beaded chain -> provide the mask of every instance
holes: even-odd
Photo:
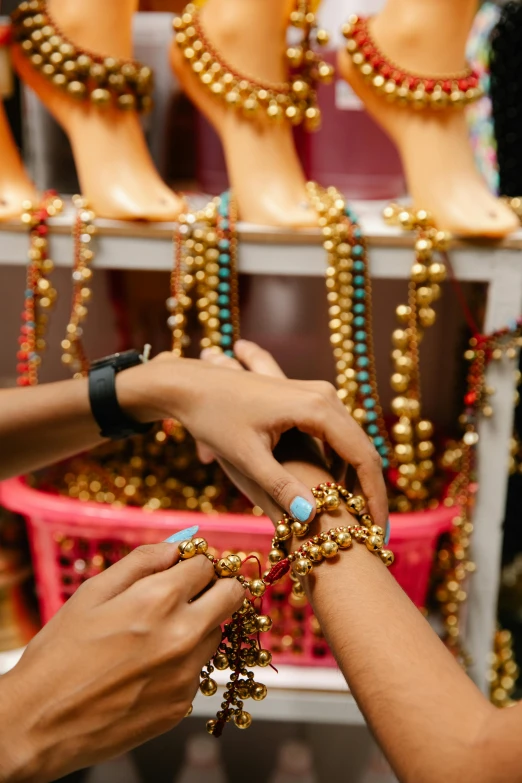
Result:
[[[493,650],[491,654],[489,679],[490,691],[490,700],[496,707],[503,708],[512,706],[516,703],[511,697],[515,691],[517,678],[519,674],[519,669],[514,658],[513,639],[510,631],[499,628],[495,633]]]
[[[232,346],[239,337],[239,314],[237,260],[237,209],[234,200],[227,191],[200,211],[181,215],[174,238],[175,250],[175,261],[171,279],[171,294],[167,301],[167,308],[170,314],[167,323],[173,334],[173,352],[180,357],[191,342],[186,330],[187,313],[194,303],[191,294],[194,289],[199,321],[204,330],[199,347],[222,350],[228,355],[233,355]]]
[[[399,418],[392,428],[395,461],[398,465],[398,476],[395,481],[399,494],[394,500],[397,510],[402,512],[421,506],[429,497],[429,490],[426,484],[434,474],[434,445],[432,440],[434,428],[430,420],[421,417],[422,404],[420,384],[420,364],[419,345],[425,328],[432,327],[436,320],[436,313],[432,305],[441,295],[441,283],[446,279],[446,269],[444,264],[434,260],[434,253],[445,251],[449,235],[435,228],[428,213],[422,209],[414,212],[394,203],[383,211],[386,222],[391,225],[397,225],[407,231],[416,231],[415,256],[409,284],[407,305],[399,305],[395,312],[400,326],[392,333],[394,373],[391,378],[392,389],[398,395],[392,401],[392,411]]]
[[[62,363],[72,370],[76,379],[87,375],[89,368],[89,362],[86,355],[83,343],[83,328],[81,324],[85,321],[88,313],[87,304],[91,299],[92,291],[89,285],[93,274],[90,265],[95,257],[91,245],[92,239],[96,232],[94,223],[95,215],[93,211],[89,209],[87,201],[82,196],[73,196],[73,203],[76,209],[76,216],[73,229],[74,247],[74,254],[72,278],[73,291],[71,312],[66,330],[66,337],[61,341],[62,355]]]
[[[48,312],[54,305],[57,294],[48,277],[55,267],[48,255],[48,231],[47,220],[62,211],[63,203],[55,191],[46,191],[39,206],[34,206],[29,202],[23,203],[22,223],[28,228],[30,237],[24,306],[22,314],[22,324],[18,340],[17,365],[17,385],[22,386],[33,386],[38,384],[38,376],[42,353],[46,347],[45,334],[48,322]]]
[[[241,73],[225,60],[212,44],[202,25],[199,9],[193,4],[189,4],[181,15],[173,20],[176,43],[203,86],[229,107],[242,112],[245,117],[257,119],[263,117],[275,122],[286,120],[295,125],[304,123],[307,130],[317,130],[321,121],[321,114],[317,102],[317,82],[331,82],[334,68],[319,58],[312,48],[313,39],[318,45],[325,45],[329,39],[327,32],[316,28],[316,16],[310,9],[308,0],[296,0],[296,6],[290,15],[290,25],[302,30],[302,42],[287,48],[286,58],[293,75],[288,82],[280,83],[263,82]]]
[[[337,374],[336,380],[339,396],[356,421],[363,427],[381,456],[384,470],[390,466],[391,448],[378,393],[373,346],[372,309],[372,294],[368,255],[365,239],[357,218],[340,192],[334,188],[323,189],[310,181],[307,185],[310,201],[318,215],[318,220],[324,239],[323,246],[327,255],[326,280],[330,336]]]
[[[489,335],[476,334],[470,341],[469,347],[464,356],[469,363],[467,378],[467,389],[464,399],[465,408],[460,420],[464,433],[458,447],[445,463],[458,472],[448,491],[446,505],[458,507],[458,514],[453,520],[453,528],[449,537],[438,552],[436,580],[438,584],[435,594],[443,619],[446,644],[463,665],[469,666],[470,660],[462,645],[461,608],[467,597],[464,587],[469,574],[475,572],[475,565],[470,559],[470,551],[473,528],[472,514],[474,505],[475,490],[473,484],[473,474],[476,462],[476,451],[479,440],[478,424],[481,414],[489,418],[493,413],[490,399],[494,391],[486,384],[486,370],[491,361],[500,361],[505,357],[512,361],[517,357],[517,350],[522,344],[522,317],[508,326]]]
[[[370,18],[353,15],[343,27],[343,35],[347,39],[346,50],[355,66],[372,85],[389,100],[405,106],[412,106],[417,109],[431,108],[429,109],[461,108],[481,98],[484,93],[480,83],[480,74],[468,66],[465,71],[456,74],[425,77],[405,70],[388,59],[375,43],[369,29]]]
[[[271,664],[272,654],[260,646],[259,634],[271,630],[272,618],[259,612],[255,602],[261,599],[269,588],[290,572],[295,581],[309,574],[324,561],[333,559],[344,550],[349,549],[354,542],[364,545],[388,567],[393,563],[393,553],[385,548],[385,534],[382,528],[373,524],[372,517],[364,512],[365,502],[362,497],[355,496],[339,484],[323,483],[312,490],[317,500],[317,513],[336,511],[343,504],[356,520],[356,524],[332,528],[313,537],[289,555],[283,550],[283,539],[277,537],[279,548],[277,558],[271,552],[271,567],[261,578],[249,579],[240,574],[241,567],[249,558],[244,561],[237,555],[232,554],[218,559],[210,553],[205,538],[196,538],[179,544],[180,560],[187,560],[198,554],[206,555],[213,564],[217,578],[236,578],[250,594],[241,608],[224,627],[221,643],[216,654],[201,673],[200,691],[207,696],[213,696],[217,691],[218,686],[211,676],[215,670],[231,670],[217,718],[207,721],[207,731],[217,737],[221,735],[226,724],[233,721],[239,729],[248,729],[253,721],[250,713],[244,710],[244,701],[251,697],[254,701],[263,700],[267,694],[266,686],[255,681],[255,675],[250,669],[256,666],[265,667]],[[275,530],[285,527],[285,542],[293,535],[303,539],[308,533],[308,526],[289,527],[286,514]]]
[[[80,100],[88,100],[97,107],[112,107],[123,110],[149,111],[152,105],[153,77],[152,69],[135,61],[107,57],[79,48],[65,36],[51,16],[45,0],[22,1],[12,14],[13,38],[34,68],[54,85],[71,97]]]

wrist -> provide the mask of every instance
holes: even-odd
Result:
[[[126,413],[140,423],[146,423],[177,417],[177,412],[182,403],[184,386],[183,380],[186,373],[186,360],[175,357],[172,353],[164,352],[145,364],[141,364],[118,373],[116,380],[116,391],[119,404]]]
[[[34,783],[45,780],[39,759],[41,755],[35,739],[27,727],[31,706],[23,696],[23,686],[14,670],[0,678],[0,783]]]

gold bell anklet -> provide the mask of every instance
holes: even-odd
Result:
[[[325,30],[316,29],[316,16],[310,9],[308,0],[297,0],[296,7],[290,15],[290,24],[302,31],[301,43],[289,47],[286,53],[288,64],[293,76],[286,82],[274,83],[262,81],[240,72],[231,64],[227,62],[210,41],[202,23],[199,10],[194,4],[189,4],[181,15],[175,18],[173,23],[175,42],[203,86],[229,107],[241,111],[245,117],[256,119],[263,117],[275,122],[286,120],[295,125],[304,123],[308,131],[319,128],[321,117],[317,103],[317,86],[319,82],[330,82],[333,77],[333,67],[321,60],[312,48],[312,40],[321,45],[328,43],[328,35]]]
[[[207,721],[207,731],[217,737],[221,735],[226,724],[232,722],[240,729],[249,729],[253,718],[244,708],[244,700],[262,701],[267,695],[267,686],[256,681],[252,668],[256,666],[263,668],[271,664],[272,656],[269,650],[261,648],[259,634],[272,630],[272,619],[258,610],[255,602],[262,598],[268,589],[290,572],[296,593],[305,590],[298,580],[308,575],[325,560],[333,561],[342,551],[351,548],[354,542],[364,545],[388,567],[394,562],[393,553],[386,548],[388,533],[374,523],[370,515],[364,513],[365,503],[363,497],[355,496],[339,484],[324,483],[312,489],[317,505],[317,514],[334,512],[343,505],[355,519],[354,524],[336,527],[314,536],[289,555],[284,551],[284,543],[294,535],[299,538],[307,537],[308,526],[292,521],[286,514],[277,526],[272,550],[269,556],[270,569],[256,579],[248,579],[240,573],[243,564],[251,558],[242,561],[238,555],[230,554],[221,558],[214,557],[208,550],[208,543],[202,537],[179,543],[180,560],[186,560],[203,553],[212,562],[217,578],[237,578],[249,595],[240,609],[224,627],[221,643],[216,654],[201,673],[200,691],[207,696],[215,695],[219,687],[212,677],[214,671],[231,670],[217,718]]]
[[[34,69],[69,96],[79,100],[87,100],[99,107],[112,107],[123,110],[149,111],[152,105],[153,73],[151,69],[134,60],[124,60],[100,55],[77,46],[64,35],[50,14],[45,0],[30,0],[20,3],[12,14],[13,38]]]

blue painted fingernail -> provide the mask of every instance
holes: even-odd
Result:
[[[389,518],[386,523],[384,541],[384,545],[388,545],[391,535],[391,523]]]
[[[313,507],[311,503],[301,496],[297,496],[292,502],[290,506],[290,512],[294,518],[303,523],[309,520],[313,510]]]
[[[165,539],[165,543],[176,543],[187,540],[191,538],[196,535],[199,529],[199,526],[193,526],[180,531]]]

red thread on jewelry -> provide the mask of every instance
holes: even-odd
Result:
[[[462,287],[455,274],[448,252],[442,252],[441,255],[443,258],[449,272],[450,279],[466,321],[474,336],[480,335],[480,330],[467,303]]]
[[[269,585],[273,584],[280,579],[289,572],[290,568],[290,562],[288,558],[286,558],[279,562],[275,564],[269,572],[264,578],[265,583]]]
[[[248,556],[242,563],[242,565],[244,565],[250,560],[255,560],[257,563],[259,571],[259,578],[261,578],[262,570],[261,562],[260,561],[258,557],[252,554],[252,555]]]

